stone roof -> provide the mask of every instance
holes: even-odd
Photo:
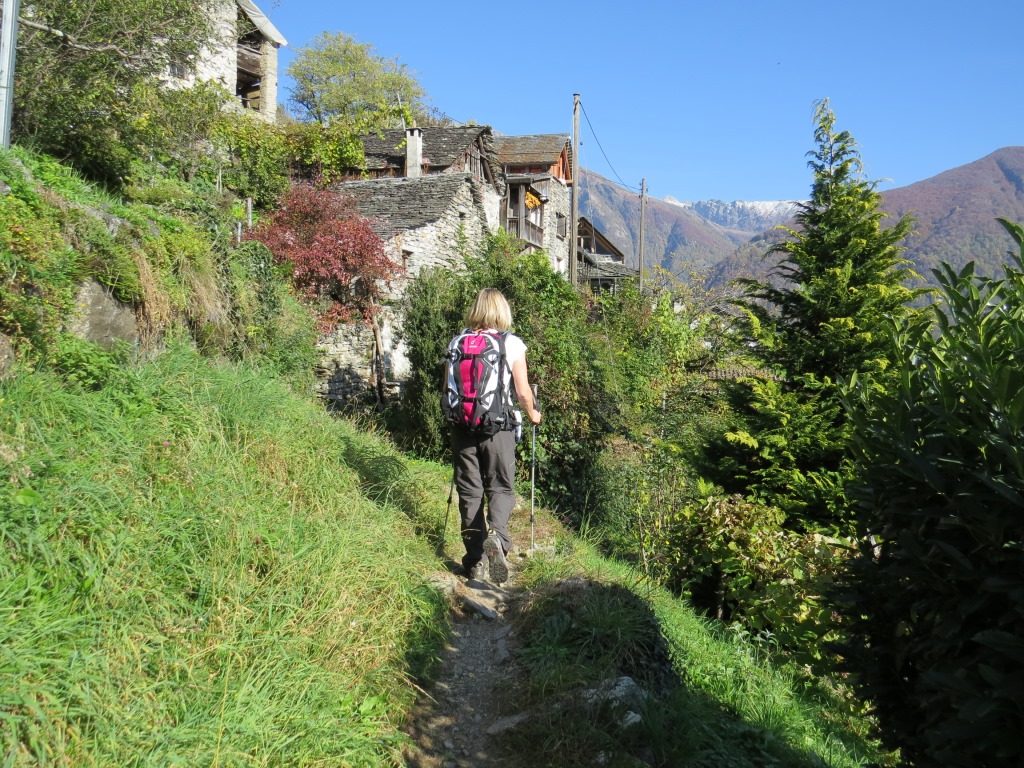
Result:
[[[431,126],[422,128],[423,161],[434,171],[450,167],[475,140],[483,134],[485,148],[490,150],[491,130],[489,126]],[[361,137],[363,143],[367,170],[393,169],[405,173],[405,129],[387,129],[378,134],[372,134]]]
[[[497,150],[498,162],[502,165],[539,165],[555,165],[558,161],[562,151],[570,140],[569,135],[557,134],[544,134],[540,135],[512,136],[494,136],[494,142]]]
[[[370,220],[374,231],[386,240],[401,232],[413,230],[438,220],[450,206],[460,188],[468,184],[473,192],[473,199],[481,217],[485,219],[482,204],[482,194],[470,175],[465,173],[431,174],[417,178],[393,177],[337,184],[338,193],[352,197],[360,213]]]
[[[615,261],[599,255],[583,252],[583,260],[580,264],[580,277],[584,279],[615,279],[634,278],[639,275],[639,269],[628,266],[621,262]]]
[[[268,39],[279,47],[287,45],[287,41],[281,34],[265,14],[260,10],[252,0],[236,0],[236,4],[248,17],[253,23],[256,28]]]

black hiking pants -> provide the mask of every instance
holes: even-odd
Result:
[[[504,552],[508,552],[512,544],[508,531],[508,522],[515,503],[514,483],[515,467],[515,436],[513,431],[502,431],[490,436],[469,433],[454,427],[451,431],[455,484],[458,491],[462,537],[466,552],[461,562],[467,571],[482,559],[484,542],[489,530],[494,532],[501,542]]]

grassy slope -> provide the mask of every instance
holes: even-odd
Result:
[[[214,365],[185,350],[173,351],[99,392],[68,392],[52,374],[34,372],[0,384],[0,469],[6,479],[0,493],[0,763],[18,765],[380,765],[396,754],[397,727],[414,691],[408,679],[432,653],[444,629],[442,601],[422,582],[435,557],[398,508],[370,501],[345,455],[367,458],[387,448],[251,369]]]
[[[545,697],[560,696],[623,674],[631,675],[657,695],[645,711],[643,724],[630,733],[619,733],[614,717],[580,711],[531,726],[511,740],[517,750],[533,754],[534,765],[541,755],[558,753],[563,766],[592,764],[596,743],[611,765],[634,766],[638,754],[657,765],[708,768],[720,766],[860,766],[889,761],[867,737],[867,722],[842,698],[820,687],[814,688],[790,670],[778,667],[754,644],[699,616],[673,596],[639,576],[631,566],[607,560],[585,543],[569,537],[554,560],[531,560],[522,578],[531,595],[517,617],[524,628],[531,689],[542,689]],[[666,657],[672,680],[666,681],[662,668]],[[660,642],[651,641],[652,629],[662,637]],[[577,588],[581,575],[589,586]]]

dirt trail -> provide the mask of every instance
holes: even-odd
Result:
[[[438,585],[452,596],[452,630],[434,679],[428,682],[414,710],[408,732],[414,744],[406,751],[406,765],[412,768],[508,768],[515,763],[497,747],[497,737],[520,721],[524,708],[517,692],[518,683],[524,679],[515,650],[518,640],[516,629],[506,616],[508,609],[522,594],[515,581],[530,541],[529,528],[518,532],[513,522],[512,538],[527,544],[521,555],[511,554],[509,558],[510,578],[502,587],[448,573],[437,576]],[[551,531],[540,532],[551,551]]]

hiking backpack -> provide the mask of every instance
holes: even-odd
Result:
[[[505,373],[510,371],[505,349],[505,342],[508,332],[492,333],[465,330],[452,340],[445,357],[445,378],[441,401],[442,412],[448,422],[470,432],[492,435],[504,429],[514,429],[513,406],[509,389],[505,386]]]

